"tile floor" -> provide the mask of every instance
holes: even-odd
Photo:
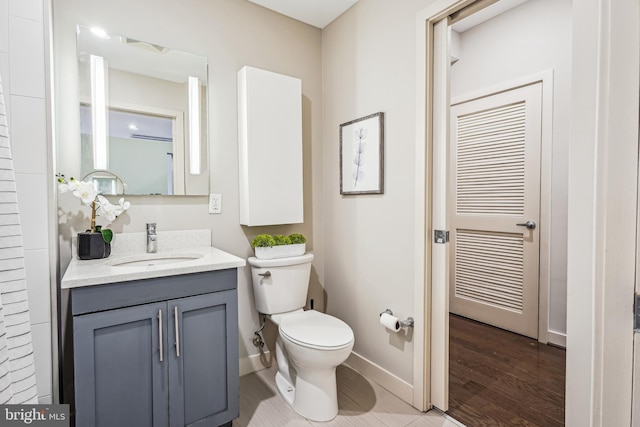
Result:
[[[420,412],[375,383],[367,379],[349,367],[343,365],[338,367],[337,373],[339,408],[339,414],[333,421],[322,423],[309,421],[295,413],[280,396],[275,386],[276,366],[240,378],[240,417],[233,422],[234,427],[254,426],[260,427],[307,426],[313,425],[322,426],[405,427],[458,427],[462,426],[436,411],[425,413]]]

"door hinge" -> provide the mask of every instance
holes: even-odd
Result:
[[[635,295],[634,302],[634,330],[636,331],[640,331],[640,294],[636,293]]]
[[[449,231],[441,230],[434,230],[434,243],[440,244],[444,244],[449,242]]]

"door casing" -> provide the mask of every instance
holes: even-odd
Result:
[[[635,0],[583,0],[573,3],[572,106],[572,123],[581,123],[571,129],[569,176],[569,241],[568,278],[566,422],[570,425],[629,425],[631,417],[632,336],[632,310],[621,310],[632,305],[628,300],[633,293],[636,251],[634,230],[637,215],[638,165],[638,94],[640,90],[640,5]],[[433,230],[431,212],[432,201],[433,129],[434,105],[443,108],[442,100],[434,102],[434,89],[442,82],[434,81],[434,24],[470,4],[474,0],[437,0],[416,14],[416,189],[414,262],[415,268],[415,318],[422,326],[417,329],[414,350],[414,382],[413,405],[424,411],[434,405],[442,391],[432,388],[433,377],[442,373],[430,372],[431,353],[444,345],[432,340],[432,329],[442,328],[444,318],[433,317],[431,242]]]
[[[417,334],[414,350],[414,382],[413,405],[419,409],[426,410],[433,406],[446,411],[448,403],[448,287],[434,283],[448,283],[448,261],[446,245],[433,245],[433,229],[449,229],[445,209],[435,207],[446,206],[446,188],[439,189],[434,184],[434,177],[439,176],[446,182],[446,168],[438,169],[440,165],[447,163],[447,146],[434,146],[434,140],[448,141],[449,120],[448,115],[449,96],[448,65],[449,48],[446,23],[437,24],[454,12],[472,4],[474,0],[440,0],[418,13],[416,20],[417,33],[416,130],[416,236],[422,236],[416,240],[414,250],[416,283],[414,288],[416,321],[425,325],[424,334]],[[543,114],[541,178],[540,222],[548,224],[550,219],[552,111],[553,93],[553,70],[545,71],[515,79],[465,95],[465,99],[472,99],[511,88],[538,82],[543,83]],[[539,338],[540,342],[548,342],[548,299],[550,254],[546,242],[550,240],[549,226],[540,231],[541,247],[546,247],[540,258]],[[452,102],[461,102],[458,97]]]

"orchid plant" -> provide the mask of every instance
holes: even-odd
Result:
[[[90,232],[100,232],[105,242],[110,243],[114,233],[108,229],[102,229],[102,227],[96,224],[96,215],[101,215],[110,221],[114,221],[116,218],[130,207],[130,202],[124,200],[124,198],[120,198],[118,204],[113,204],[107,199],[96,191],[92,182],[75,180],[72,176],[68,181],[62,173],[57,175],[59,193],[71,192],[75,196],[81,199],[83,204],[91,207],[91,215]]]

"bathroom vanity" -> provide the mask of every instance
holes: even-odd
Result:
[[[237,299],[237,267],[245,265],[243,260],[212,247],[191,248],[159,252],[155,254],[125,254],[105,260],[72,261],[62,281],[62,287],[70,290],[73,321],[75,407],[76,425],[188,426],[193,424],[216,427],[230,423],[239,414]]]

